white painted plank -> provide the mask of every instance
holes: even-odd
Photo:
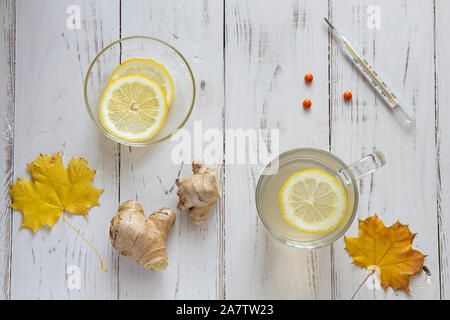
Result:
[[[341,238],[331,249],[332,272],[330,277],[330,248],[308,252],[286,247],[268,237],[257,219],[253,195],[259,172],[247,167],[228,164],[225,171],[226,196],[211,213],[204,227],[198,228],[190,224],[186,213],[178,213],[176,224],[169,237],[169,267],[164,273],[146,272],[129,260],[118,257],[109,244],[108,233],[109,221],[117,209],[118,146],[97,133],[84,110],[81,85],[89,62],[101,47],[119,36],[119,4],[111,1],[43,1],[31,3],[22,0],[17,3],[17,100],[14,166],[15,177],[28,177],[25,165],[40,153],[63,151],[65,163],[72,157],[85,157],[97,172],[95,184],[106,189],[101,198],[102,206],[91,210],[89,218],[71,217],[71,221],[97,246],[110,270],[107,274],[99,271],[97,258],[88,246],[60,221],[50,233],[42,229],[34,236],[27,230],[18,230],[22,215],[14,212],[11,298],[117,298],[140,298],[349,298],[365,275],[364,271],[351,265]],[[373,92],[333,44],[331,66],[332,150],[349,163],[377,147],[387,155],[388,166],[363,181],[359,217],[364,218],[376,212],[390,225],[398,218],[417,232],[416,247],[429,256],[424,261],[432,273],[432,285],[422,287],[424,276],[415,277],[411,285],[412,295],[362,288],[357,299],[408,298],[439,298],[438,226],[436,202],[440,205],[439,233],[442,297],[449,298],[448,236],[449,222],[446,217],[449,188],[448,139],[446,101],[448,38],[448,3],[437,0],[438,134],[438,160],[434,140],[433,9],[431,1],[331,1],[331,19],[366,49],[367,55],[396,87],[407,102],[415,105],[418,130],[410,136],[402,131]],[[327,34],[321,18],[328,14],[327,1],[292,1],[280,7],[269,1],[227,1],[226,6],[226,93],[225,120],[227,128],[280,128],[280,152],[302,145],[328,149],[328,83]],[[187,126],[192,132],[193,120],[203,120],[203,128],[222,128],[223,94],[222,3],[217,1],[191,3],[134,1],[122,1],[122,35],[144,34],[158,37],[174,45],[187,57],[193,68],[199,90],[196,106]],[[168,155],[175,143],[169,141],[158,146],[141,149],[122,148],[120,200],[139,199],[148,213],[159,206],[176,206],[176,188],[172,188],[180,167],[171,163]],[[4,136],[0,142],[0,161],[2,205],[1,236],[0,282],[2,299],[9,296],[9,199],[6,186],[11,182],[11,137],[12,114],[10,40],[0,43],[0,103]],[[65,27],[66,9],[69,4],[80,4],[83,22],[81,31],[71,31]],[[81,266],[82,290],[67,290],[65,268],[72,264]],[[381,30],[366,29],[367,7],[376,4],[381,8]],[[11,26],[9,1],[0,3],[0,22],[4,39],[9,37]],[[349,88],[354,95],[353,105],[344,104],[340,96]],[[303,74],[310,71],[316,76],[312,86],[304,87]],[[300,105],[305,97],[314,101],[310,112],[304,113]],[[181,177],[190,174],[190,165],[181,167]],[[356,236],[357,221],[346,235]],[[286,266],[297,268],[295,274],[286,275]],[[436,176],[437,168],[440,172],[440,186]],[[441,193],[436,199],[436,185]]]
[[[16,299],[38,299],[51,298],[60,299],[83,298],[92,299],[96,298],[113,299],[117,297],[116,255],[109,242],[109,222],[117,207],[118,197],[118,150],[117,145],[101,135],[91,122],[85,109],[83,97],[84,76],[91,60],[102,47],[118,37],[119,10],[117,1],[71,1],[50,0],[35,2],[21,0],[16,3],[17,15],[16,108],[15,116],[16,124],[14,158],[14,176],[28,178],[26,164],[42,153],[62,152],[65,164],[73,157],[87,158],[90,167],[97,171],[93,184],[105,190],[100,199],[101,205],[90,210],[88,218],[68,214],[69,219],[99,250],[109,271],[105,273],[100,270],[98,260],[91,248],[60,219],[51,232],[45,228],[33,234],[28,229],[18,230],[22,220],[20,212],[14,212],[11,298]],[[79,5],[82,21],[80,30],[69,30],[66,26],[66,10],[69,5]],[[67,284],[66,268],[71,265],[78,266],[81,278],[80,290],[70,290]]]
[[[2,37],[0,44],[0,114],[1,124],[0,151],[0,195],[1,199],[0,208],[0,301],[9,298],[10,290],[10,268],[11,246],[11,225],[12,221],[10,205],[9,186],[12,182],[13,168],[13,146],[14,124],[14,83],[15,29],[15,5],[14,1],[2,1],[0,4],[0,33]]]
[[[437,102],[436,116],[437,132],[437,141],[438,189],[438,208],[440,216],[439,219],[440,269],[441,299],[450,299],[450,218],[448,215],[450,211],[450,130],[448,123],[450,119],[450,113],[448,109],[448,103],[450,100],[450,93],[448,89],[450,81],[450,65],[448,57],[450,54],[450,44],[448,40],[450,35],[450,22],[448,18],[450,11],[450,3],[447,1],[437,1],[435,10],[436,14],[436,48]]]
[[[332,111],[331,138],[332,150],[349,164],[377,148],[383,152],[387,159],[387,165],[371,177],[367,177],[360,183],[361,197],[357,217],[363,219],[376,212],[387,226],[398,220],[409,225],[412,232],[418,233],[413,247],[428,255],[425,260],[425,264],[433,274],[431,286],[426,284],[424,274],[414,277],[410,284],[411,294],[391,290],[373,289],[363,286],[356,299],[439,299],[439,264],[437,246],[436,164],[434,101],[433,1],[402,1],[366,0],[362,1],[331,1],[331,20],[345,33],[361,46],[365,48],[364,52],[382,74],[389,80],[406,103],[412,105],[415,110],[417,129],[409,135],[395,122],[383,103],[333,42],[331,53],[331,103]],[[351,259],[344,249],[344,240],[340,239],[333,247],[333,288],[332,297],[336,299],[349,299],[368,272],[350,264]],[[376,6],[380,11],[381,20],[380,29],[368,29],[367,24],[367,6]],[[353,91],[353,98],[350,104],[344,102],[342,95],[345,90]],[[358,225],[356,220],[345,235],[356,236]]]
[[[226,80],[225,119],[227,129],[280,129],[280,152],[299,147],[314,147],[328,150],[328,31],[322,27],[321,17],[326,16],[328,11],[328,1],[291,1],[280,4],[273,1],[227,1],[225,11],[226,26],[225,51]],[[285,246],[267,234],[257,216],[254,194],[260,172],[250,165],[240,165],[227,162],[225,173],[225,262],[225,279],[226,299],[275,299],[330,298],[330,247],[312,251],[303,250]],[[304,84],[304,75],[308,72],[314,73],[314,82],[309,86]],[[312,100],[311,110],[304,111],[301,104],[306,97]]]
[[[122,37],[133,35],[144,35],[156,37],[169,43],[178,49],[186,58],[192,67],[198,92],[194,110],[185,127],[192,133],[194,121],[201,121],[204,130],[209,128],[222,129],[223,95],[223,24],[222,19],[223,15],[222,2],[216,1],[172,1],[123,1],[121,20]],[[168,237],[167,244],[169,260],[169,267],[163,272],[153,272],[145,270],[134,261],[124,258],[120,258],[119,290],[119,298],[124,299],[183,299],[210,299],[219,298],[223,295],[221,281],[221,243],[222,239],[221,224],[222,214],[220,203],[210,213],[208,218],[203,226],[198,227],[190,223],[187,212],[178,212],[176,222]],[[171,150],[177,144],[170,140],[157,145],[144,148],[134,148],[122,147],[120,201],[135,199],[141,202],[147,215],[158,208],[167,206],[175,210],[177,201],[175,179],[192,174],[190,162],[180,166],[171,161]]]

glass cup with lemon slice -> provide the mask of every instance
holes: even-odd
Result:
[[[282,242],[291,246],[310,249],[317,248],[330,244],[343,235],[353,221],[358,207],[359,194],[357,181],[363,177],[373,172],[385,164],[385,159],[382,153],[377,151],[354,163],[349,166],[336,156],[328,152],[310,148],[302,148],[288,151],[280,155],[265,167],[259,179],[256,190],[256,205],[259,216],[269,233]]]
[[[108,45],[97,54],[90,65],[85,78],[84,91],[85,103],[89,116],[96,126],[104,135],[117,142],[131,146],[144,146],[154,144],[168,139],[180,128],[185,124],[193,109],[195,97],[195,82],[190,66],[180,52],[170,45],[158,39],[145,36],[131,36],[115,41]]]

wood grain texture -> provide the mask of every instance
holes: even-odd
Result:
[[[152,36],[167,42],[179,50],[187,59],[193,71],[198,91],[193,113],[185,126],[192,134],[194,121],[200,121],[204,130],[211,128],[222,130],[223,94],[223,42],[222,38],[223,22],[223,10],[221,1],[132,1],[122,1],[121,28],[123,37],[133,35],[143,35]],[[192,299],[216,299],[222,297],[221,275],[222,207],[219,203],[210,213],[204,225],[198,227],[190,223],[187,212],[178,212],[175,225],[169,234],[167,242],[169,261],[169,267],[163,272],[150,272],[128,259],[120,257],[119,292],[119,299]],[[166,141],[157,145],[144,148],[134,148],[122,147],[120,202],[132,199],[140,200],[147,214],[161,207],[167,206],[175,210],[177,201],[175,179],[192,174],[191,164],[176,165],[171,160],[171,150],[177,143],[173,141]]]
[[[311,146],[328,150],[328,57],[328,35],[319,18],[328,14],[328,1],[285,1],[282,6],[273,1],[226,1],[225,16],[226,21],[225,36],[225,115],[226,129],[278,129],[280,138],[279,145],[280,152],[299,147]],[[308,251],[287,247],[268,235],[258,218],[255,203],[255,189],[261,168],[250,165],[241,165],[227,162],[225,172],[225,297],[229,299],[271,299],[330,298],[330,248]],[[305,97],[314,101],[310,111],[304,111],[300,104]],[[311,85],[305,85],[303,77],[308,72],[313,73],[315,78]],[[272,141],[273,146],[279,141]]]
[[[385,105],[333,42],[331,53],[331,137],[332,151],[348,163],[355,161],[377,148],[385,154],[387,161],[386,166],[360,182],[361,197],[357,217],[363,219],[376,212],[388,226],[398,220],[409,225],[412,232],[418,233],[413,247],[428,255],[424,263],[432,273],[431,284],[426,284],[424,274],[413,277],[410,286],[411,294],[392,290],[374,289],[363,286],[356,299],[439,299],[439,263],[437,246],[436,165],[434,102],[434,64],[433,21],[434,13],[432,1],[393,1],[369,0],[355,2],[331,1],[330,20],[356,43],[364,48],[363,52],[392,85],[405,102],[415,108],[416,130],[408,134],[397,124]],[[344,242],[342,238],[333,245],[332,275],[334,299],[349,299],[368,272],[350,264],[351,259],[344,249]],[[381,28],[372,30],[367,27],[368,5],[378,5],[381,15]],[[345,103],[341,96],[345,90],[353,91],[352,103]],[[356,220],[345,235],[356,236],[358,225]]]
[[[0,149],[0,231],[0,300],[8,299],[10,295],[10,269],[11,247],[11,238],[12,212],[10,208],[9,186],[12,182],[13,174],[14,130],[14,96],[15,74],[15,1],[2,1],[0,4],[0,34],[2,38],[0,44],[0,119],[2,119],[1,126]]]
[[[89,161],[89,166],[97,171],[93,184],[105,190],[100,199],[101,205],[90,210],[88,218],[68,214],[68,219],[94,244],[103,257],[108,272],[101,272],[98,259],[91,248],[60,219],[51,231],[43,228],[34,234],[27,229],[18,230],[22,219],[20,212],[14,212],[11,299],[61,299],[82,298],[87,299],[100,298],[109,299],[117,297],[116,264],[108,236],[109,222],[117,209],[118,195],[118,169],[117,146],[99,133],[91,122],[85,109],[83,97],[84,76],[90,62],[100,48],[118,37],[119,10],[117,1],[71,1],[50,0],[35,2],[23,0],[16,2],[17,17],[16,110],[15,115],[16,127],[14,157],[14,169],[15,177],[29,178],[25,165],[41,154],[62,152],[65,164],[73,157],[82,157]],[[69,5],[79,5],[82,21],[81,30],[69,30],[66,26],[66,10]],[[73,264],[79,268],[81,279],[80,290],[70,290],[67,284],[67,268]]]
[[[285,246],[267,234],[257,216],[254,195],[261,167],[228,163],[216,165],[222,173],[223,196],[200,228],[191,224],[186,212],[177,212],[177,222],[168,237],[169,268],[162,273],[145,271],[133,261],[120,257],[110,245],[108,233],[109,223],[120,202],[135,198],[141,202],[147,214],[162,206],[177,207],[175,179],[191,174],[191,163],[173,164],[169,155],[176,142],[170,141],[142,149],[119,146],[98,133],[85,111],[82,86],[89,63],[104,46],[120,37],[139,34],[153,36],[172,44],[186,57],[194,72],[197,89],[194,111],[185,127],[193,134],[195,121],[200,121],[204,129],[279,129],[279,152],[298,147],[314,147],[331,151],[350,164],[377,148],[385,154],[388,164],[372,176],[362,180],[358,218],[363,219],[376,212],[388,226],[398,219],[418,234],[413,246],[428,255],[424,262],[431,273],[430,284],[423,273],[412,278],[410,294],[363,287],[355,299],[450,299],[450,218],[450,155],[449,102],[450,4],[447,0],[351,0],[291,0],[280,3],[267,0],[226,1],[128,0],[0,0],[0,195],[0,299],[133,299],[282,299],[349,299],[366,275],[366,271],[352,265],[341,238],[332,246],[312,251],[304,251]],[[73,157],[84,157],[97,172],[94,185],[106,189],[100,199],[101,206],[92,209],[88,218],[68,215],[70,220],[99,250],[109,271],[100,272],[98,259],[90,247],[60,220],[51,231],[44,228],[33,235],[29,230],[19,230],[22,218],[19,212],[11,212],[8,186],[18,177],[29,178],[25,165],[42,153],[54,153],[62,151],[65,164]],[[393,119],[387,108],[335,44],[322,19],[325,15],[356,43],[406,102],[414,107],[417,129],[407,134]],[[80,30],[69,30],[66,25],[68,5],[79,5],[82,21]],[[71,264],[80,267],[81,290],[69,290],[66,271]],[[369,5],[380,9],[381,29],[368,29]],[[306,86],[302,78],[307,71],[314,74],[314,83]],[[304,98],[312,99],[312,108],[305,112],[300,105]],[[341,94],[348,89],[353,92],[352,102],[345,103]],[[356,219],[346,235],[357,236]]]
[[[448,125],[450,118],[450,112],[447,106],[450,99],[450,94],[448,87],[450,80],[450,62],[448,58],[450,54],[450,44],[448,40],[450,35],[450,23],[448,17],[450,13],[450,3],[447,1],[435,1],[435,11],[436,15],[435,22],[436,68],[436,136],[437,149],[438,185],[439,238],[440,268],[441,299],[450,299],[450,218],[448,215],[450,211],[450,132]]]

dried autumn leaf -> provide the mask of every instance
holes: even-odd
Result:
[[[63,212],[68,211],[74,214],[81,215],[88,215],[88,209],[99,204],[98,199],[103,191],[97,188],[91,183],[95,175],[95,171],[88,168],[88,164],[86,160],[72,158],[68,165],[68,168],[64,167],[61,156],[58,152],[56,155],[41,155],[32,162],[28,164],[28,169],[33,181],[18,178],[15,184],[11,186],[10,192],[13,202],[11,207],[24,213],[21,227],[32,229],[35,232],[44,225],[48,225],[51,229]]]
[[[425,255],[418,251],[411,248],[414,239],[416,234],[411,233],[407,225],[397,222],[390,227],[386,227],[381,219],[375,215],[363,221],[359,219],[359,237],[352,238],[344,237],[348,254],[354,258],[352,263],[366,269],[376,269],[380,278],[380,282],[385,290],[389,285],[396,290],[402,290],[409,291],[409,276],[421,272]]]

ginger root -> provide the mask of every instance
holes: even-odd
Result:
[[[216,169],[206,167],[200,162],[194,160],[192,164],[193,172],[195,174],[176,181],[176,184],[178,188],[177,194],[179,198],[179,201],[177,205],[177,210],[189,210],[190,221],[196,225],[201,225],[205,220],[211,208],[219,197],[219,188],[217,180]]]
[[[118,212],[111,221],[110,232],[110,239],[113,247],[126,257],[135,259],[140,264],[147,269],[163,271],[168,265],[167,260],[168,258],[165,243],[168,231],[174,224],[176,217],[175,213],[171,209],[165,208],[158,209],[147,218],[140,203],[133,200],[124,203],[119,207]]]

